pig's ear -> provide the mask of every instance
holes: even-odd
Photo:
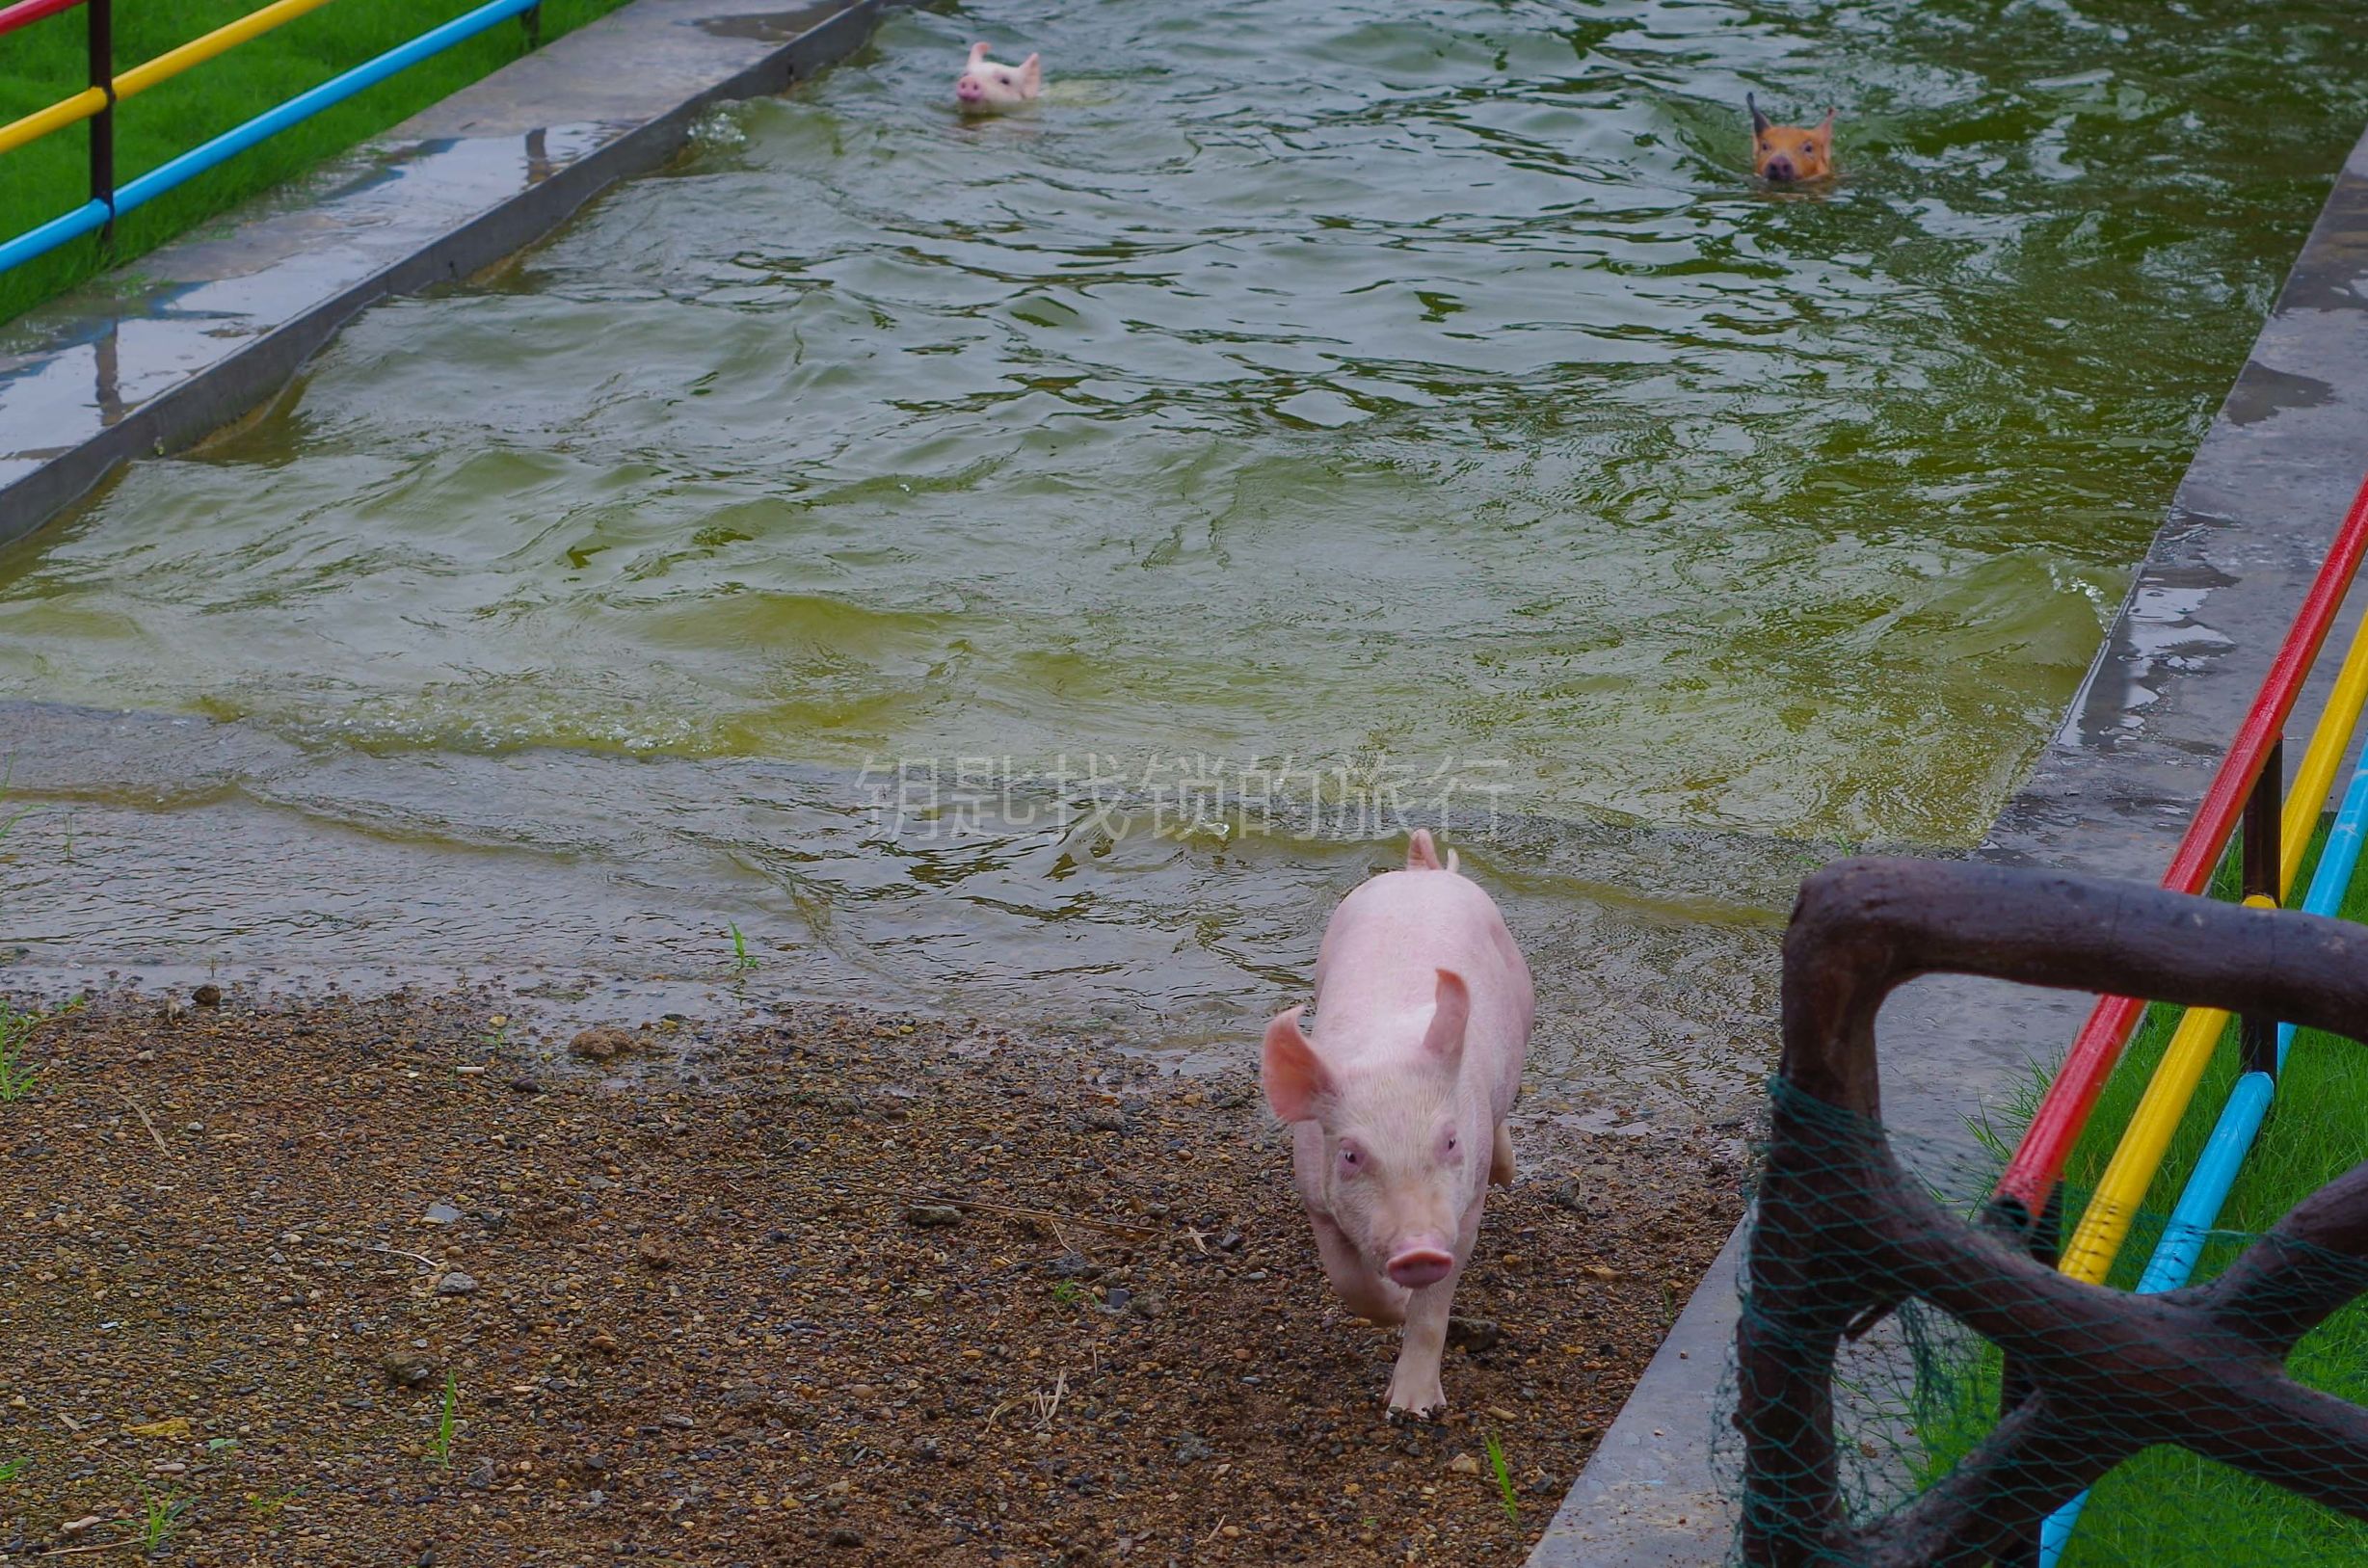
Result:
[[[990,50],[990,43],[983,41],[972,43],[970,52],[968,62],[969,67],[976,68],[987,56]]]
[[[1764,133],[1769,129],[1771,123],[1767,116],[1757,108],[1755,94],[1747,93],[1746,101],[1755,134]]]
[[[1823,142],[1829,146],[1832,138],[1837,112],[1836,108],[1829,106],[1821,121],[1815,128],[1815,134]]]
[[[1464,980],[1451,970],[1441,969],[1437,972],[1434,1013],[1424,1036],[1424,1050],[1450,1065],[1458,1061],[1463,1050],[1470,1013],[1470,993]]]
[[[1040,89],[1042,77],[1040,56],[1036,53],[1031,53],[1022,64],[1021,72],[1024,90],[1032,93]]]
[[[1264,1040],[1263,1083],[1269,1105],[1284,1123],[1296,1123],[1316,1120],[1315,1102],[1333,1091],[1332,1079],[1298,1025],[1304,1007],[1295,1007],[1270,1020]]]

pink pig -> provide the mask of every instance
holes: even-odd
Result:
[[[996,113],[1037,98],[1041,93],[1042,73],[1039,54],[1031,53],[1019,66],[1009,66],[988,59],[990,44],[976,41],[970,51],[967,66],[955,84],[955,93],[960,110],[965,113]]]
[[[1294,1172],[1326,1274],[1351,1311],[1375,1322],[1405,1324],[1388,1396],[1388,1408],[1431,1418],[1446,1408],[1440,1371],[1455,1284],[1475,1246],[1487,1185],[1513,1182],[1513,1153],[1503,1119],[1515,1101],[1534,1009],[1533,986],[1525,960],[1487,893],[1456,871],[1453,852],[1442,867],[1428,831],[1413,834],[1405,870],[1372,877],[1351,892],[1335,911],[1317,957],[1316,1037],[1302,1035],[1296,1007],[1270,1021],[1264,1039],[1264,1085],[1270,1107],[1293,1128]]]

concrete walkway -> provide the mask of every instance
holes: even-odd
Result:
[[[2076,870],[2158,884],[2368,467],[2368,137],[2351,154],[2242,372],[2197,451],[2109,635],[2057,734],[1977,853],[1983,862]],[[1728,1552],[1736,1512],[1731,1481],[1716,1473],[1712,1447],[1732,1413],[1722,1385],[1731,1360],[1743,1233],[1740,1229],[1703,1281],[1530,1558],[1530,1568],[1662,1568],[1720,1562]],[[1910,1144],[1972,1154],[1963,1120],[2029,1079],[2029,1063],[2058,1059],[2086,1018],[2092,997],[1937,978],[1896,993],[1878,1028],[1886,1122]],[[2308,733],[2368,594],[2355,590],[2289,730]]]
[[[428,109],[325,168],[0,329],[0,546],[30,533],[134,456],[173,452],[236,420],[277,393],[347,319],[377,299],[467,277],[545,235],[608,184],[660,165],[682,146],[700,116],[718,102],[779,91],[859,48],[891,0],[829,0],[785,10],[767,0],[635,0]]]

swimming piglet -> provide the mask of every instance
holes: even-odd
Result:
[[[1017,66],[1005,66],[988,59],[990,44],[978,41],[971,46],[967,66],[954,86],[959,110],[967,114],[998,113],[1038,98],[1042,89],[1042,72],[1039,54],[1032,53]]]
[[[1441,1365],[1455,1285],[1474,1250],[1487,1185],[1512,1183],[1513,1153],[1504,1121],[1516,1096],[1535,1008],[1528,965],[1488,894],[1458,871],[1452,851],[1443,866],[1428,831],[1413,834],[1405,868],[1366,880],[1337,907],[1321,943],[1316,972],[1317,1018],[1312,1039],[1298,1026],[1303,1008],[1291,1008],[1267,1023],[1262,1075],[1268,1104],[1292,1129],[1295,1180],[1326,1274],[1349,1310],[1373,1321],[1405,1325],[1387,1398],[1389,1410],[1431,1417],[1445,1410]]]

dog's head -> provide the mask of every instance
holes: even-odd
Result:
[[[1827,178],[1832,173],[1831,149],[1836,111],[1828,107],[1822,121],[1814,127],[1775,125],[1757,107],[1754,95],[1746,93],[1752,125],[1754,171],[1760,177],[1774,183],[1794,183]]]

